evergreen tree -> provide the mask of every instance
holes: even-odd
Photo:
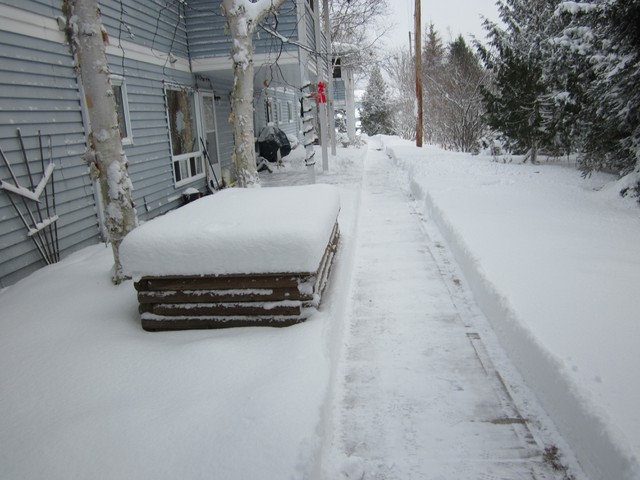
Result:
[[[485,124],[483,117],[484,110],[480,87],[486,83],[486,73],[475,54],[469,47],[461,35],[445,48],[434,25],[430,24],[429,28],[425,35],[423,54],[423,86],[425,94],[424,127],[426,142],[461,151],[472,151],[477,145]]]
[[[441,68],[444,62],[446,51],[439,33],[435,28],[434,24],[430,23],[423,42],[423,68],[425,72],[430,73]]]
[[[556,14],[561,23],[561,31],[552,41],[557,50],[555,57],[548,65],[549,77],[555,79],[556,93],[566,98],[558,117],[564,124],[571,125],[580,141],[578,147],[581,151],[580,160],[581,167],[586,174],[594,170],[612,171],[623,175],[639,169],[640,158],[640,46],[640,0],[602,0],[595,3],[561,3]]]
[[[493,84],[491,89],[484,89],[483,94],[487,110],[487,121],[491,127],[502,133],[506,146],[517,153],[527,153],[527,158],[535,162],[539,149],[553,145],[553,133],[546,128],[545,113],[549,108],[549,89],[543,76],[547,41],[549,27],[559,0],[498,0],[498,6],[501,20],[507,26],[503,28],[493,22],[485,21],[485,27],[488,33],[490,48],[476,43],[481,58],[485,65],[493,74]]]
[[[444,140],[442,132],[442,117],[440,114],[444,108],[443,102],[444,98],[444,92],[442,88],[442,78],[445,73],[445,66],[446,50],[439,33],[436,29],[434,24],[430,23],[423,42],[423,89],[424,93],[423,112],[424,116],[423,127],[424,138],[427,143],[434,144],[443,144]]]
[[[375,66],[372,70],[369,79],[368,85],[362,100],[361,117],[361,121],[363,129],[368,135],[385,134],[393,134],[392,125],[392,112],[391,101],[387,91],[387,86],[381,74],[379,67]]]

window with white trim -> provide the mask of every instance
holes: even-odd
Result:
[[[277,103],[277,109],[276,107],[277,113],[277,120],[278,124],[282,123],[284,119],[283,118],[282,100],[278,100]]]
[[[287,101],[287,114],[288,122],[291,123],[293,122],[294,116],[293,104],[291,101]]]
[[[116,75],[111,75],[110,77],[115,100],[118,123],[121,139],[123,145],[129,145],[133,144],[133,136],[130,118],[126,83],[123,77]]]
[[[174,180],[177,187],[205,177],[202,152],[199,138],[198,123],[198,111],[196,107],[195,93],[192,89],[175,86],[165,86],[166,107],[170,134]]]

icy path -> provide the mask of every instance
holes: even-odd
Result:
[[[332,439],[324,454],[323,477],[335,479],[421,479],[546,479],[559,478],[542,459],[542,447],[531,427],[521,416],[488,357],[481,336],[470,326],[468,309],[459,307],[461,299],[455,297],[459,281],[442,273],[443,255],[441,245],[430,240],[420,216],[412,210],[410,200],[394,180],[397,170],[385,153],[379,150],[371,138],[365,164],[356,246],[355,266],[341,362],[338,368],[332,415]]]

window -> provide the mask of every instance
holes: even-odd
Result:
[[[287,118],[289,123],[292,123],[294,118],[293,107],[293,103],[290,101],[288,101],[287,104]]]
[[[273,107],[273,102],[272,98],[268,97],[265,100],[265,115],[266,123],[268,124],[272,122],[276,122],[277,121],[276,114]]]
[[[282,101],[280,100],[277,101],[276,110],[277,114],[276,112],[277,120],[276,118],[277,123],[281,123],[283,122],[283,118]]]
[[[335,58],[333,62],[333,77],[334,79],[338,78],[342,78],[341,71],[341,59],[339,58]]]
[[[165,89],[166,104],[170,135],[173,169],[175,184],[179,186],[204,177],[203,158],[199,138],[197,112],[195,106],[195,95],[192,89],[171,86]]]
[[[129,145],[133,143],[133,138],[129,112],[128,103],[128,99],[126,85],[124,78],[120,76],[112,75],[111,78],[112,86],[115,100],[120,134],[123,145]]]

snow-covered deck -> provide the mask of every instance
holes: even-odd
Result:
[[[328,185],[303,186],[256,189],[230,189],[196,201],[141,226],[128,235],[121,246],[121,257],[126,273],[135,278],[143,328],[153,330],[224,327],[258,325],[285,326],[303,321],[309,315],[309,309],[319,305],[337,247],[338,235],[337,217],[339,210],[339,196],[336,188]]]

